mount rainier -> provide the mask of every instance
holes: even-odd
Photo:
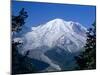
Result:
[[[87,29],[79,23],[77,22],[70,21],[66,21],[62,19],[58,19],[60,18],[56,19],[55,19],[48,22],[42,25],[38,25],[37,27],[33,27],[31,28],[32,30],[23,34],[23,36],[19,37],[21,39],[15,38],[14,37],[15,42],[16,40],[20,40],[23,41],[23,45],[22,48],[19,48],[19,51],[23,56],[25,52],[29,51],[29,53],[28,57],[33,58],[31,59],[36,59],[40,61],[42,61],[50,65],[49,66],[49,67],[44,68],[46,69],[41,70],[41,72],[46,71],[51,71],[68,70],[73,69],[72,66],[77,66],[75,65],[74,56],[75,54],[81,51],[84,46],[86,42],[86,33]]]

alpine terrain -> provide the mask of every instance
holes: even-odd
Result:
[[[19,41],[23,42],[23,46],[20,48],[19,49],[19,54],[20,52],[23,56],[25,53],[25,52],[29,51],[28,57],[41,61],[48,64],[50,66],[47,66],[43,69],[42,70],[38,70],[39,72],[52,71],[69,70],[75,69],[73,68],[76,66],[77,66],[75,62],[74,57],[76,55],[81,51],[82,51],[82,49],[86,42],[86,33],[87,29],[79,23],[77,22],[70,21],[66,21],[62,19],[57,18],[57,19],[52,20],[42,25],[38,25],[37,27],[32,27],[30,31],[28,29],[28,32],[23,33],[23,36],[16,38],[14,38],[14,41]],[[42,65],[38,66],[40,65],[35,65],[35,67],[40,68],[38,67],[42,67]],[[27,30],[26,29],[24,30],[23,28],[23,32]],[[36,61],[34,59],[33,63]]]

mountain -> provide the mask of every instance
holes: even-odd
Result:
[[[42,25],[38,25],[37,27],[32,27],[30,31],[30,32],[25,33],[25,34],[20,38],[24,41],[23,46],[19,51],[23,56],[25,52],[30,51],[28,57],[42,61],[49,64],[49,67],[46,67],[43,71],[42,69],[42,73],[44,71],[53,71],[66,70],[67,67],[67,71],[68,70],[72,69],[72,66],[75,66],[74,58],[73,58],[76,53],[80,52],[82,47],[85,45],[86,39],[86,33],[87,29],[79,23],[77,22],[70,21],[66,21],[62,19],[58,19],[60,18],[56,19],[55,19],[48,22]]]

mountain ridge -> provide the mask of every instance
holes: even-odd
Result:
[[[80,40],[83,44],[86,38],[85,34],[86,32],[86,31],[85,27],[82,26],[83,29],[81,30],[81,26],[80,25],[82,24],[77,25],[80,26],[80,30],[79,28],[75,30],[75,28],[71,27],[70,28],[70,24],[69,26],[70,22],[67,22],[61,19],[55,19],[53,20],[46,23],[46,24],[35,27],[33,27],[32,31],[27,33],[26,35],[25,33],[25,38],[28,40],[32,38],[32,37],[36,39],[33,40],[37,40],[35,44],[37,45],[41,44],[39,45],[43,45],[44,42],[44,45],[49,45],[49,47],[53,46],[53,44],[57,44],[58,43],[56,42],[60,42],[56,40],[61,40],[62,38],[62,42],[64,38],[71,39],[71,41],[75,41],[75,39]],[[73,26],[77,24],[79,23],[73,23],[75,22],[72,23],[71,21],[71,25],[73,25]],[[69,41],[67,40],[66,40],[67,42]],[[80,31],[78,31],[79,29]],[[28,35],[28,39],[27,37]],[[55,41],[56,43],[54,43]]]
[[[25,33],[24,36],[20,38],[22,39],[24,42],[23,42],[23,47],[21,49],[19,49],[19,51],[23,55],[25,52],[30,51],[30,53],[29,54],[28,57],[33,58],[33,59],[36,59],[44,62],[48,64],[51,65],[45,70],[44,71],[46,71],[46,70],[52,70],[52,69],[58,71],[62,69],[62,67],[61,67],[62,63],[61,64],[57,64],[57,63],[60,63],[58,60],[60,59],[62,59],[64,63],[67,61],[68,63],[72,63],[71,65],[74,65],[75,63],[72,63],[72,62],[75,62],[73,61],[73,54],[77,52],[80,52],[81,48],[84,47],[86,41],[86,28],[79,23],[77,22],[73,22],[73,21],[66,21],[62,19],[55,19],[50,21],[44,24],[44,25],[40,25],[36,27],[32,27],[32,31]],[[57,57],[55,57],[56,60],[52,59],[53,57],[51,57],[55,55],[55,56],[58,56],[62,58],[57,58]],[[68,59],[69,57],[68,56],[70,56],[71,55],[70,59],[72,59],[72,60],[70,60]],[[64,60],[64,58],[66,55],[67,59]],[[64,57],[63,55],[65,55]],[[56,64],[54,62],[56,62]],[[68,61],[67,60],[68,59]],[[53,55],[52,55],[53,54]]]

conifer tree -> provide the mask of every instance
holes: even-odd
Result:
[[[90,69],[95,69],[96,67],[96,23],[95,21],[92,25],[92,27],[88,29],[88,32],[86,33],[87,35],[86,45],[84,46],[85,50],[81,53],[80,54],[80,55],[75,57],[76,61],[78,65],[77,69],[81,70]]]
[[[18,74],[29,73],[34,72],[34,66],[30,61],[30,60],[27,56],[29,53],[29,51],[27,52],[26,53],[24,56],[19,53],[18,50],[18,46],[24,44],[22,43],[18,41],[19,42],[14,42],[12,38],[12,74],[15,75],[13,74]],[[20,11],[18,16],[12,16],[12,32],[14,32],[19,33],[22,29],[23,25],[25,24],[25,20],[28,16],[26,10],[25,12],[24,8],[22,8],[21,11]]]

